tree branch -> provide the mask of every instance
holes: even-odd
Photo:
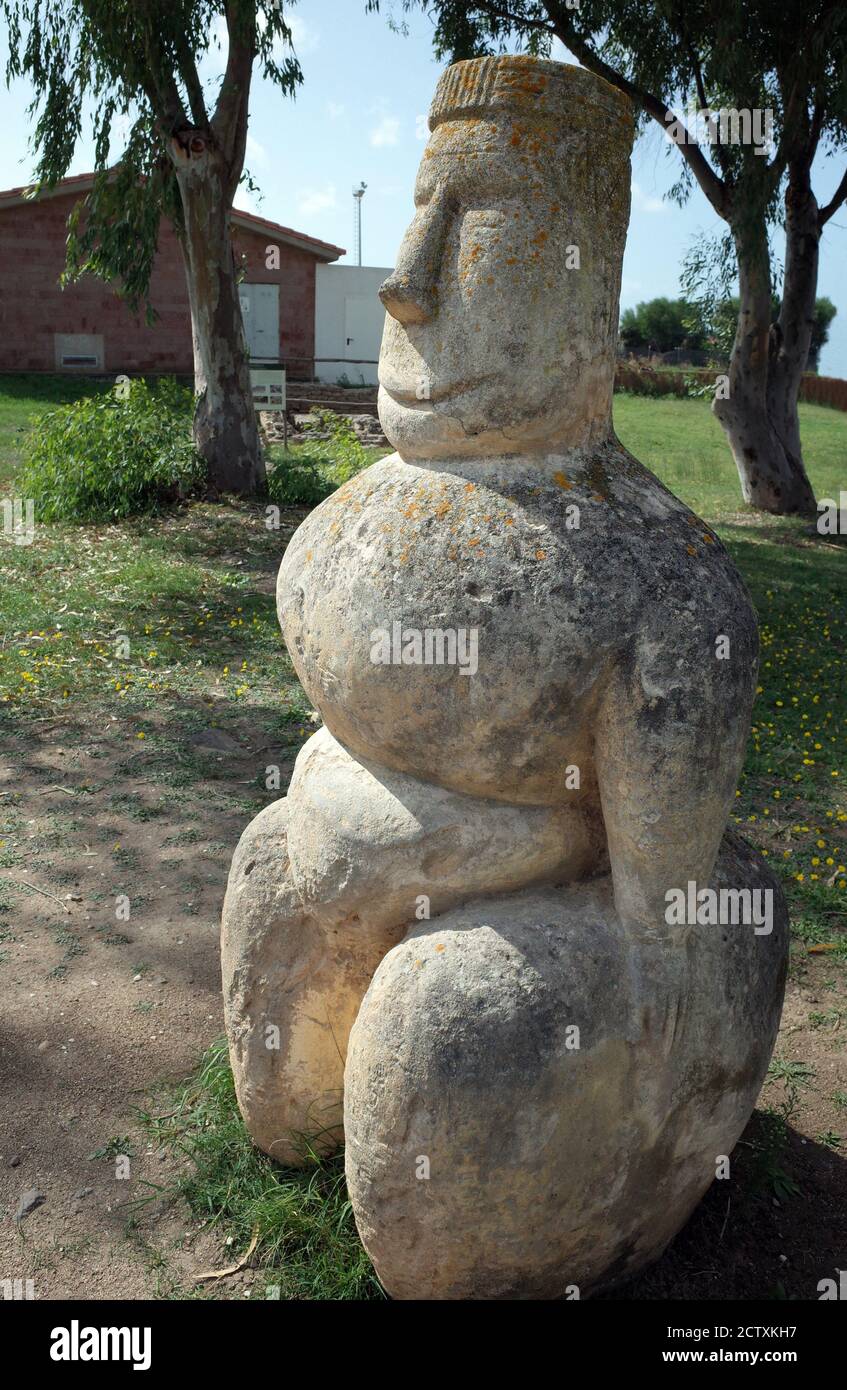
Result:
[[[844,174],[831,201],[819,210],[819,225],[821,229],[847,200],[847,169]]]
[[[617,88],[643,109],[666,131],[677,119],[671,108],[662,100],[626,77],[599,56],[585,37],[577,31],[570,13],[563,14],[554,0],[545,0],[545,7],[560,41],[573,52],[584,66]],[[731,198],[729,185],[716,174],[695,140],[689,141],[687,129],[683,142],[679,144],[680,152],[709,202],[721,217],[726,218],[730,208]]]
[[[191,109],[192,118],[196,126],[208,126],[209,120],[195,59],[188,46],[184,33],[177,40],[179,53],[178,57],[179,71],[187,92]]]
[[[511,12],[507,7],[483,0],[478,7],[493,16],[509,23],[517,30],[528,29],[553,35],[572,51],[586,68],[601,77],[646,111],[666,132],[669,125],[678,118],[665,103],[630,80],[602,59],[575,28],[570,14],[564,15],[555,0],[543,0],[550,23]],[[708,200],[721,217],[726,217],[730,203],[729,187],[713,170],[695,141],[686,139],[678,148]]]
[[[249,96],[253,64],[257,50],[255,4],[251,28],[245,24],[243,9],[233,0],[227,0],[225,11],[228,35],[228,51],[227,64],[211,127],[224,159],[232,198],[242,171],[246,144]]]

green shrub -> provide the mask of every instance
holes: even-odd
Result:
[[[24,464],[19,486],[23,496],[34,500],[39,520],[86,522],[109,521],[164,505],[200,492],[205,484],[205,466],[193,448],[191,437],[193,393],[169,378],[152,385],[140,379],[122,382],[108,395],[85,398],[45,414],[33,424],[24,447]]]
[[[268,499],[279,507],[296,505],[313,506],[321,502],[335,490],[338,484],[331,478],[331,467],[324,456],[311,447],[304,446],[277,457],[274,466],[268,473]]]
[[[309,430],[330,436],[324,443],[332,477],[337,487],[368,466],[373,461],[346,416],[327,409],[312,409]]]
[[[294,505],[313,506],[322,501],[338,487],[370,464],[373,459],[344,415],[325,409],[313,411],[309,429],[330,436],[298,447],[278,456],[268,476],[268,499],[277,506]]]

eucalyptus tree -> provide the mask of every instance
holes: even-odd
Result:
[[[172,222],[183,252],[192,323],[196,401],[193,440],[207,465],[210,488],[250,495],[263,487],[265,472],[252,398],[229,220],[230,208],[244,170],[251,82],[255,65],[283,94],[292,94],[303,79],[279,0],[0,0],[8,31],[7,82],[21,77],[30,84],[35,187],[50,190],[66,175],[81,139],[90,130],[95,150],[94,187],[71,214],[65,279],[91,272],[113,281],[135,310],[146,303],[162,218]],[[123,151],[114,165],[109,154],[116,139],[123,140]],[[206,68],[223,68],[218,76],[203,78]]]

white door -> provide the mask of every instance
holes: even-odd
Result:
[[[385,317],[385,311],[377,295],[367,295],[345,296],[345,336],[343,356],[348,361],[357,359],[361,362],[373,362],[378,359]],[[365,381],[376,381],[376,365],[354,365],[347,369],[350,379],[354,381],[361,375]]]
[[[279,286],[275,284],[241,283],[239,290],[246,339],[251,361],[278,361],[280,348],[279,337]]]

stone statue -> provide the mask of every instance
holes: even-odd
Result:
[[[240,1105],[254,1142],[286,1163],[334,1147],[345,1132],[348,1187],[361,1236],[389,1293],[399,1298],[569,1297],[618,1281],[661,1253],[708,1187],[749,1119],[776,1035],[786,966],[787,914],[777,881],[753,850],[725,830],[749,727],[757,667],[757,623],[745,586],[717,537],[620,445],[610,424],[620,277],[629,206],[632,117],[625,97],[577,67],[509,55],[454,64],[440,77],[411,222],[381,297],[388,312],[380,362],[380,421],[397,452],[359,474],[310,514],[290,542],[278,578],[279,619],[297,674],[326,725],[300,751],[287,797],[264,810],[245,831],[233,862],[224,913],[223,960],[228,1032]]]

